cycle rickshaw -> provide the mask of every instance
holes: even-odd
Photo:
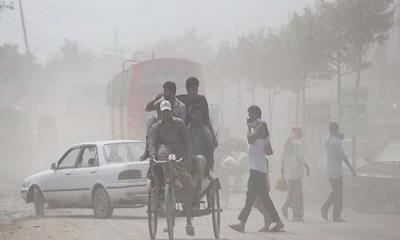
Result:
[[[176,159],[176,155],[170,154],[167,160],[163,161],[153,160],[155,164],[159,164],[163,167],[165,184],[164,189],[164,200],[159,199],[158,189],[155,187],[149,187],[148,196],[148,205],[147,209],[149,233],[152,240],[156,238],[158,218],[159,215],[165,215],[167,222],[168,239],[173,240],[174,236],[175,217],[182,217],[186,216],[183,207],[185,192],[177,177],[177,167],[182,158]],[[192,217],[197,217],[211,215],[212,219],[213,231],[215,239],[219,239],[220,233],[220,217],[221,211],[219,195],[220,185],[218,178],[211,178],[208,186],[203,190],[200,193],[197,200],[200,200],[200,207],[192,210]]]

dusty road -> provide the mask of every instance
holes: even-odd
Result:
[[[25,205],[16,197],[14,201],[10,201],[8,207],[16,206],[16,210],[6,212],[3,204],[0,211],[3,220],[0,224],[0,239],[14,240],[37,239],[35,240],[48,239],[67,240],[71,239],[82,240],[102,240],[106,239],[115,240],[130,239],[134,240],[141,239],[148,239],[147,220],[144,208],[116,210],[111,219],[94,219],[91,210],[48,210],[44,218],[33,217],[32,205]],[[359,214],[347,208],[344,213],[347,223],[335,223],[323,221],[319,215],[318,208],[308,201],[305,223],[297,223],[285,220],[286,232],[280,233],[259,233],[258,229],[262,226],[262,219],[260,214],[254,211],[250,217],[245,234],[233,232],[227,225],[235,222],[240,208],[243,203],[243,196],[235,195],[227,210],[225,209],[222,216],[221,239],[238,240],[284,239],[289,240],[325,240],[350,240],[356,239],[365,240],[400,239],[400,215],[390,214]],[[176,229],[176,239],[213,239],[211,227],[211,217],[196,218],[194,222],[196,233],[196,237],[187,237],[184,233],[184,219],[178,219]],[[167,235],[161,231],[166,224],[163,218],[159,225],[158,239],[166,239]],[[276,200],[277,206],[281,205],[284,195],[274,192],[272,197]],[[0,198],[4,201],[5,195]]]

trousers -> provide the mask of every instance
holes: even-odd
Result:
[[[271,219],[271,222],[281,222],[281,220],[267,190],[267,185],[266,180],[265,173],[260,172],[252,169],[250,169],[250,174],[248,182],[245,205],[240,214],[238,218],[242,223],[246,223],[252,209],[254,203],[257,197],[261,197],[260,198],[264,207],[267,211]]]

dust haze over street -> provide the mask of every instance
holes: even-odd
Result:
[[[124,209],[116,211],[111,219],[95,219],[91,210],[50,210],[46,217],[40,218],[33,216],[32,206],[29,208],[22,208],[19,220],[10,225],[1,225],[1,239],[122,239],[149,239],[147,227],[147,216],[143,208],[133,210]],[[400,232],[396,223],[400,221],[400,215],[383,213],[359,214],[347,208],[344,214],[349,223],[341,224],[336,224],[322,220],[318,210],[312,209],[312,203],[306,204],[307,212],[305,217],[306,222],[297,223],[285,221],[287,232],[279,233],[259,233],[258,230],[262,224],[261,214],[255,212],[250,216],[251,225],[245,234],[234,232],[226,226],[233,222],[242,206],[243,196],[234,196],[233,203],[223,212],[222,219],[221,239],[300,239],[334,239],[398,239]],[[184,231],[184,219],[178,219],[176,239],[213,239],[210,223],[210,217],[206,216],[195,220],[194,224],[197,232],[195,237],[187,237]],[[278,206],[283,200],[283,195],[275,192],[272,195]],[[168,239],[166,233],[159,233],[158,239]],[[165,219],[161,219],[160,232],[165,226]]]
[[[51,239],[152,239],[149,222],[158,217],[156,239],[246,239],[396,240],[400,238],[400,45],[400,0],[356,0],[206,1],[95,1],[7,0],[0,3],[0,240]],[[193,212],[202,216],[193,218],[194,236],[190,236],[190,224],[181,216],[176,218],[172,236],[168,205],[172,206],[176,215],[185,214],[186,196],[191,196]],[[162,161],[164,145],[167,153],[161,182],[157,170],[147,171],[154,158]],[[279,223],[264,196],[268,187],[271,200],[284,226],[275,233],[273,227]],[[243,210],[254,194],[256,201],[248,220],[243,220]],[[177,159],[195,162],[187,172],[178,167]],[[267,218],[272,221],[265,232],[259,232]],[[267,214],[265,219],[256,207],[257,200]],[[172,131],[166,123],[177,120]],[[189,176],[190,193],[183,179]],[[181,172],[175,176],[169,167]]]

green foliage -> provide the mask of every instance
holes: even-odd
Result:
[[[324,38],[325,48],[328,53],[328,65],[335,75],[342,75],[354,72],[358,72],[358,77],[356,85],[358,86],[360,79],[359,75],[362,70],[372,65],[368,58],[370,50],[377,44],[381,44],[387,39],[389,30],[393,24],[393,17],[394,11],[393,4],[393,0],[337,0],[335,1],[319,1],[316,6],[319,21],[322,23],[324,31]]]
[[[239,38],[235,46],[222,45],[215,57],[210,63],[214,73],[219,71],[221,75],[226,74],[237,79],[243,79],[266,88],[301,89],[311,84],[317,84],[322,80],[329,80],[336,76],[340,80],[342,75],[357,72],[357,86],[360,80],[360,72],[371,65],[369,58],[369,52],[377,44],[381,44],[388,38],[388,31],[393,23],[393,0],[336,0],[330,1],[318,0],[313,8],[305,8],[300,15],[297,11],[291,15],[287,24],[281,27],[278,32],[260,30]]]
[[[303,14],[294,13],[291,17],[288,24],[281,30],[281,39],[286,50],[284,57],[287,59],[286,70],[288,74],[287,79],[288,84],[287,86],[298,90],[306,87],[308,82],[318,80],[323,80],[329,77],[328,71],[326,67],[327,55],[324,47],[323,27],[320,22],[319,22],[315,13],[311,8],[305,8]]]
[[[38,72],[41,70],[41,66],[35,62],[34,56],[25,54],[20,54],[16,45],[4,44],[6,45],[0,46],[0,82],[4,82],[13,83],[17,82],[19,83],[28,81],[33,74]]]

